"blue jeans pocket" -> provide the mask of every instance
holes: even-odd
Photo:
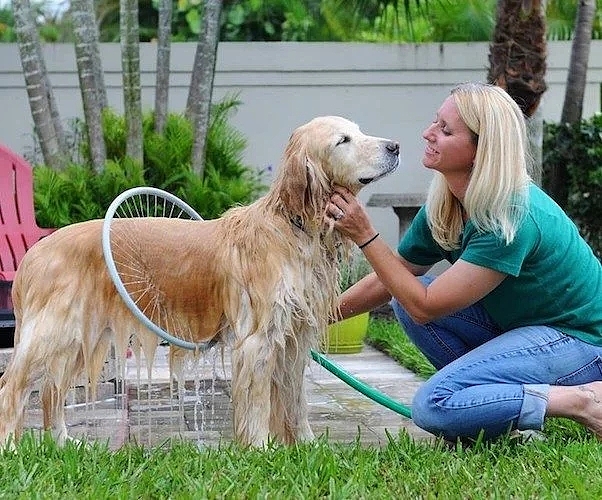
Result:
[[[602,380],[602,359],[599,355],[597,357],[582,367],[565,376],[558,378],[555,385],[572,386],[587,383],[598,380]]]

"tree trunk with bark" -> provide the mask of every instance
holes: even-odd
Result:
[[[581,121],[588,63],[590,50],[593,25],[596,9],[596,0],[580,0],[578,6],[566,87],[561,117],[561,123],[568,124],[576,124]],[[566,207],[568,199],[569,175],[566,164],[551,165],[548,178],[547,189],[554,200],[560,205]]]
[[[205,0],[202,20],[202,28],[197,46],[186,109],[186,116],[191,120],[194,130],[194,138],[192,156],[192,170],[201,177],[204,175],[205,161],[206,141],[209,124],[212,94],[220,24],[220,17],[222,9],[222,0]]]
[[[13,0],[13,11],[21,61],[36,135],[39,141],[43,157],[44,163],[54,169],[59,170],[65,168],[67,160],[64,135],[52,88],[48,78],[40,41],[29,0]]]
[[[173,4],[172,0],[160,0],[158,7],[159,18],[158,29],[156,72],[155,109],[155,119],[154,128],[157,133],[162,133],[164,128],[168,112],[169,92],[170,64],[170,47]]]
[[[94,170],[98,173],[104,169],[106,160],[106,150],[103,133],[102,122],[102,112],[104,108],[103,95],[104,85],[98,78],[102,73],[102,69],[97,66],[100,62],[98,43],[98,32],[96,27],[93,0],[71,0],[71,10],[74,28],[76,60],[85,121],[92,165]],[[106,102],[106,91],[104,98]]]
[[[120,0],[120,30],[122,61],[124,103],[124,112],[127,131],[126,146],[126,155],[132,159],[143,163],[143,141],[140,76],[139,32],[138,9],[138,0]]]
[[[565,94],[561,118],[561,123],[576,123],[580,121],[582,117],[583,103],[591,43],[593,25],[596,12],[596,0],[579,0],[573,40]]]
[[[543,131],[543,121],[540,116],[534,116],[547,86],[545,82],[547,49],[546,40],[545,8],[543,0],[497,0],[496,23],[489,55],[488,81],[504,88],[520,107],[528,121],[530,146],[530,151],[535,160],[531,174],[535,182],[541,185],[541,154]]]

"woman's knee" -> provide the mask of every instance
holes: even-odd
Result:
[[[445,434],[445,429],[449,426],[445,419],[445,412],[443,408],[437,405],[433,389],[428,382],[421,386],[415,394],[412,403],[412,419],[415,424],[422,429],[433,434],[438,435]]]

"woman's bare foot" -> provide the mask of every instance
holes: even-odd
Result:
[[[597,381],[582,385],[576,387],[585,397],[585,404],[582,415],[582,420],[575,419],[579,421],[595,434],[598,440],[602,441],[602,381]]]
[[[576,386],[551,386],[548,399],[547,416],[570,418],[584,425],[595,434],[598,440],[602,441],[602,380]]]

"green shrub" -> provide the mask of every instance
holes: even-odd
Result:
[[[350,287],[373,271],[372,267],[360,249],[353,248],[349,255],[345,255],[341,256],[340,273],[339,284],[342,291],[346,290]]]
[[[581,233],[591,246],[598,257],[602,257],[602,219],[600,215],[602,211],[602,114],[598,114],[575,125],[546,123],[544,129],[543,154],[543,187],[547,188],[546,177],[554,165],[566,165],[569,177],[568,186],[568,200],[565,209],[567,213],[576,223]]]
[[[241,102],[233,98],[228,98],[213,106],[207,140],[206,163],[203,179],[191,171],[191,157],[193,141],[193,130],[188,120],[182,114],[171,114],[168,118],[163,134],[154,133],[154,115],[147,112],[143,117],[143,138],[144,164],[140,165],[126,157],[126,127],[124,117],[108,109],[103,115],[103,128],[107,154],[105,169],[99,175],[93,171],[89,157],[89,147],[83,139],[85,135],[74,131],[73,137],[80,138],[73,148],[73,164],[60,173],[45,166],[35,166],[34,171],[34,192],[37,222],[43,227],[61,227],[71,223],[103,217],[112,200],[123,191],[136,186],[151,186],[161,188],[183,199],[206,219],[216,218],[233,205],[250,203],[264,191],[261,174],[245,164],[242,156],[247,143],[244,137],[229,124],[228,118]],[[74,128],[81,127],[76,121]]]

